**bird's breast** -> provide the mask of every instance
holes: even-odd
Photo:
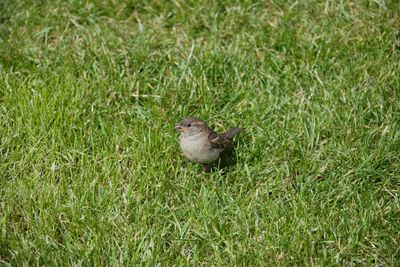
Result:
[[[185,136],[180,137],[180,144],[183,154],[190,160],[199,163],[210,163],[218,159],[221,151],[223,150],[213,148],[210,144],[207,135],[201,135]]]

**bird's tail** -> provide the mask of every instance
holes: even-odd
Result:
[[[245,129],[242,128],[232,128],[230,129],[224,133],[223,132],[222,137],[229,139],[234,137],[234,136],[238,134]]]

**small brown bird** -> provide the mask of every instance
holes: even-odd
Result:
[[[174,128],[180,132],[180,146],[183,153],[190,161],[203,164],[203,170],[207,172],[210,171],[210,164],[218,159],[223,151],[231,147],[232,144],[231,139],[242,131],[244,128],[233,128],[222,134],[218,134],[209,127],[206,122],[198,118],[192,117],[187,117],[176,125]]]

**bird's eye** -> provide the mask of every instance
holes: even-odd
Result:
[[[191,127],[191,123],[190,123],[186,126]]]

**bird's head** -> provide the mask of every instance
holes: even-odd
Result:
[[[196,134],[201,132],[207,129],[208,128],[207,124],[203,120],[193,117],[187,117],[180,122],[176,124],[175,129],[180,132],[182,136],[188,136]]]

